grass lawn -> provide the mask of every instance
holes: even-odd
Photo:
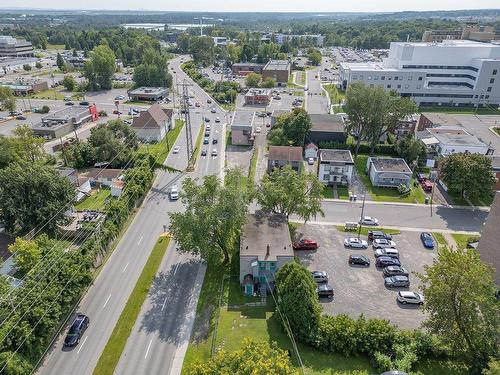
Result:
[[[448,195],[450,196],[452,200],[452,204],[457,205],[469,206],[469,201],[472,205],[477,206],[489,206],[493,203],[494,195],[492,194],[484,197],[473,199],[467,199],[469,200],[463,199],[461,195],[457,193],[453,193],[448,191]]]
[[[293,93],[293,95],[298,96],[304,96],[304,91],[300,90],[294,90]]]
[[[296,74],[300,74],[300,84],[303,86],[307,85],[306,84],[306,74],[307,76],[306,70],[303,71]]]
[[[137,318],[162,260],[164,256],[170,240],[167,236],[161,236],[158,240],[153,249],[130,296],[124,309],[121,314],[109,340],[106,345],[93,372],[93,375],[112,375],[117,365],[128,338]]]
[[[204,131],[205,129],[205,127],[203,123],[199,130],[194,146],[194,149],[192,159],[192,164],[195,165],[195,164],[200,152],[200,148],[202,143]]]
[[[59,91],[55,89],[50,89],[42,91],[41,91],[37,93],[30,96],[31,99],[45,99],[58,100],[62,100],[64,99],[64,95]]]
[[[347,187],[345,186],[337,186],[338,199],[343,199],[348,200],[349,198],[349,192]],[[333,193],[333,189],[331,186],[327,186],[325,185],[322,192],[323,196],[323,198],[329,199],[333,199],[334,198]]]
[[[368,235],[368,232],[372,230],[385,232],[387,234],[396,235],[401,233],[401,231],[396,229],[391,229],[375,226],[377,227],[369,227],[363,226],[362,225],[360,234],[363,235]],[[357,231],[346,231],[343,225],[336,225],[335,228],[341,232],[356,234],[359,232]]]
[[[322,192],[323,198],[329,199],[333,199],[334,198],[333,193],[333,188],[330,186],[325,185],[323,186],[323,190]]]
[[[445,238],[442,233],[438,232],[433,232],[432,235],[437,243],[439,248],[448,246],[448,244]]]
[[[342,90],[337,89],[337,88],[336,84],[325,84],[327,85],[323,85],[323,87],[328,93],[332,104],[337,104],[343,100],[345,99],[345,92]]]
[[[248,175],[248,182],[252,185],[254,184],[255,180],[256,171],[257,163],[258,160],[259,148],[255,146],[250,163],[250,165]]]
[[[412,178],[411,185],[412,188],[409,194],[402,196],[396,188],[392,188],[374,187],[365,171],[366,163],[369,155],[365,155],[359,154],[355,160],[355,167],[358,175],[361,181],[374,201],[400,202],[411,203],[424,203],[426,195],[423,191],[420,186],[414,187],[413,184],[414,180]]]
[[[478,239],[480,237],[476,236],[472,236],[468,234],[453,233],[451,234],[457,244],[458,248],[463,249],[465,249],[466,248],[469,241],[470,240]]]
[[[228,145],[232,145],[231,136],[231,131],[226,128],[226,146]]]
[[[87,197],[80,202],[75,206],[76,209],[81,211],[84,210],[97,210],[102,212],[105,211],[106,202],[110,197],[112,200],[111,194],[111,190],[102,188],[99,192],[93,190],[91,195]]]
[[[492,130],[498,135],[500,135],[500,127],[493,127]]]
[[[292,72],[292,74],[290,74],[287,84],[288,89],[289,88],[293,88],[298,87],[298,85],[294,83],[294,73],[296,74],[297,72]]]
[[[500,115],[500,111],[496,109],[492,108],[478,108],[477,110],[474,108],[462,108],[446,107],[442,107],[436,106],[438,107],[423,107],[419,108],[420,112],[436,112],[456,114],[467,114],[490,115]]]
[[[149,153],[154,156],[155,160],[158,165],[163,165],[170,151],[167,147],[167,139],[171,150],[180,132],[182,131],[184,123],[183,120],[176,119],[175,122],[176,126],[170,131],[164,139],[157,143],[151,145],[147,144],[141,144],[140,149],[141,151],[148,150]]]

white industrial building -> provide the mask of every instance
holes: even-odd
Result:
[[[370,86],[380,86],[387,90],[394,90],[402,96],[412,98],[418,105],[443,106],[462,106],[466,107],[489,106],[497,107],[500,103],[500,44],[475,42],[466,40],[446,40],[441,43],[431,43],[419,42],[415,43],[401,42],[395,42],[391,43],[388,57],[381,62],[347,63],[340,63],[340,81],[345,90],[350,83],[360,81]]]

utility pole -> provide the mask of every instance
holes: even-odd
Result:
[[[359,226],[358,231],[358,240],[360,237],[361,229],[362,225],[362,221],[364,216],[364,209],[365,205],[366,193],[364,193],[363,196],[362,208],[361,213]]]
[[[183,84],[182,99],[182,111],[184,115],[185,126],[186,134],[186,149],[188,160],[188,165],[187,170],[191,172],[194,168],[193,161],[193,145],[191,124],[190,117],[189,98],[188,89],[188,85],[185,80]]]

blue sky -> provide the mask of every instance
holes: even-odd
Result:
[[[238,1],[234,0],[189,0],[185,1],[171,0],[147,0],[143,1],[133,0],[87,0],[81,3],[64,0],[9,0],[8,7],[68,9],[104,9],[181,11],[256,11],[267,12],[271,11],[320,12],[351,12],[401,11],[408,10],[445,10],[470,9],[499,8],[500,4],[498,0],[477,0],[472,2],[468,0],[424,0],[412,1],[390,0],[341,1],[335,0],[275,0],[271,1],[267,0]],[[8,5],[4,2],[3,7]]]

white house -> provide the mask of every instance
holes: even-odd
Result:
[[[330,149],[321,149],[319,152],[319,162],[318,177],[321,182],[328,185],[336,184],[345,185],[349,185],[351,182],[354,163],[350,150]]]
[[[440,156],[444,156],[459,153],[478,153],[484,155],[488,154],[489,146],[474,136],[469,133],[461,126],[441,126],[433,128],[428,128],[422,137],[422,140],[430,152],[434,152]]]
[[[77,178],[76,187],[76,201],[78,202],[82,200],[85,197],[90,195],[92,188],[90,183],[90,179],[86,177],[79,177]]]
[[[122,169],[111,169],[93,168],[87,172],[86,176],[90,179],[91,183],[96,185],[98,184],[106,186],[111,188],[113,181],[117,179],[122,175],[123,171]]]
[[[397,187],[403,184],[409,187],[412,175],[412,171],[407,164],[404,159],[400,158],[380,157],[369,157],[367,160],[366,171],[373,185],[379,187]]]
[[[311,142],[312,143],[307,144],[304,149],[305,150],[304,153],[305,159],[307,159],[311,158],[315,159],[318,157],[318,153],[319,149],[317,145],[316,144]]]
[[[111,188],[111,196],[116,197],[120,197],[120,196],[122,193],[125,186],[125,182],[119,179],[115,179],[112,181]]]
[[[146,111],[141,111],[138,117],[133,118],[132,127],[141,141],[146,142],[157,142],[161,141],[172,127],[172,109],[163,108],[158,104],[154,104]]]

